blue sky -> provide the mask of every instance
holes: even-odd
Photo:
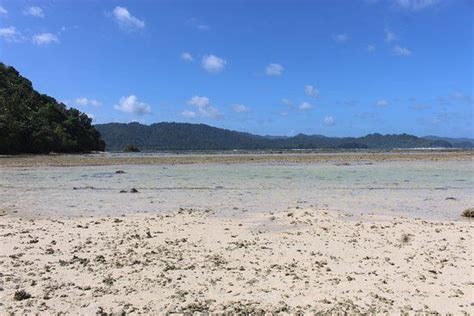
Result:
[[[467,0],[398,0],[302,1],[173,0],[165,1],[44,1],[0,0],[0,60],[14,67],[33,82],[36,89],[89,114],[96,123],[138,121],[147,124],[162,121],[193,122],[260,134],[291,135],[296,133],[321,134],[332,136],[358,136],[373,132],[386,133],[409,133],[421,136],[431,134],[456,137],[464,136],[473,137],[473,80],[474,2]]]

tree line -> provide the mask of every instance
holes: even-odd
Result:
[[[105,144],[97,130],[93,127],[91,118],[74,108],[67,108],[65,104],[58,102],[53,98],[45,94],[41,94],[34,90],[31,82],[19,74],[17,70],[0,62],[0,154],[37,153],[48,153],[52,152],[67,153],[101,151],[105,149]]]

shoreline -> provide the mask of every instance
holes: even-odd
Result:
[[[238,154],[228,153],[204,154],[150,154],[146,153],[135,155],[103,153],[95,154],[80,154],[68,155],[64,154],[40,155],[0,156],[0,168],[20,167],[21,168],[50,166],[55,167],[90,166],[125,165],[165,165],[188,164],[230,164],[263,163],[288,164],[297,163],[306,164],[326,162],[338,163],[396,161],[474,161],[474,151],[407,151],[403,152],[395,151],[388,152],[351,152],[329,153],[251,153]]]

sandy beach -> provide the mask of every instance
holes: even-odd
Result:
[[[31,314],[129,314],[215,312],[252,313],[401,313],[474,313],[473,221],[459,216],[464,208],[472,206],[472,163],[470,154],[451,159],[444,155],[423,159],[400,158],[388,161],[375,158],[335,160],[292,164],[245,163],[205,165],[198,163],[175,166],[171,164],[147,165],[125,164],[61,167],[44,162],[46,158],[10,159],[0,167],[4,181],[0,186],[2,201],[0,213],[0,313]],[[68,161],[71,157],[51,156],[52,161]]]
[[[305,312],[395,313],[404,312],[472,313],[473,282],[472,277],[472,223],[379,218],[351,221],[344,214],[308,208],[292,208],[281,213],[221,218],[211,210],[182,209],[172,214],[97,218],[24,220],[20,218],[4,218],[1,225],[2,273],[1,309],[7,313],[107,313],[208,312],[286,312],[290,313]],[[23,300],[13,300],[20,289],[32,296]]]

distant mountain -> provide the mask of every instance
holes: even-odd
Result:
[[[264,138],[271,139],[285,139],[290,137],[288,136],[277,136],[269,135],[265,135]]]
[[[95,126],[102,136],[107,146],[107,150],[115,151],[124,149],[126,145],[132,144],[136,146],[141,150],[218,150],[241,149],[254,149],[265,148],[266,141],[265,137],[222,129],[202,124],[174,123],[157,123],[147,126],[135,122],[127,124],[117,123],[99,124]]]
[[[99,131],[109,151],[123,151],[127,145],[132,145],[146,151],[161,150],[221,150],[244,149],[382,149],[405,148],[431,148],[436,147],[449,148],[453,147],[452,143],[443,139],[428,139],[406,134],[389,134],[385,135],[377,134],[370,134],[363,137],[346,137],[342,138],[301,134],[291,137],[282,137],[262,136],[213,127],[204,124],[174,123],[165,122],[146,125],[135,123],[118,123],[98,124],[94,127]]]
[[[454,146],[452,147],[461,148],[474,148],[474,139],[472,138],[451,138],[445,137],[431,136],[432,135],[428,136],[422,137],[423,139],[434,140],[439,140],[446,141],[452,144]]]
[[[263,136],[268,139],[287,139],[292,137],[290,136],[280,136],[268,135]],[[321,138],[327,138],[327,136],[316,134],[312,134],[311,137],[316,138],[320,137]],[[303,134],[298,134],[297,136],[301,135],[305,135]]]

